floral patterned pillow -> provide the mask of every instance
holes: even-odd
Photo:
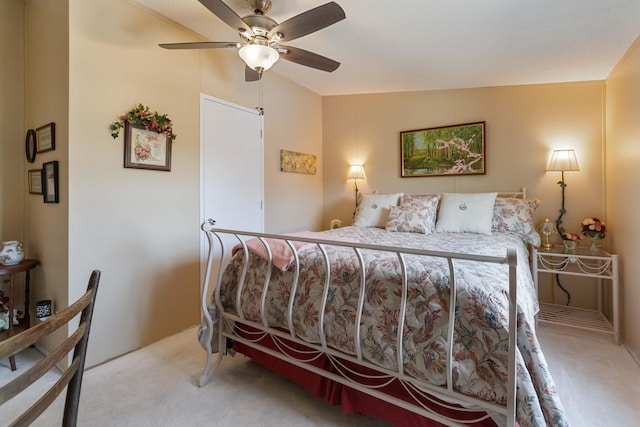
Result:
[[[437,208],[440,196],[422,196],[418,197],[410,196],[404,196],[400,206],[392,206],[390,210],[385,229],[392,232],[413,232],[425,234],[434,233],[437,214]]]
[[[499,232],[509,232],[519,235],[523,241],[536,247],[540,246],[540,237],[534,226],[533,219],[535,211],[541,202],[537,199],[502,198],[498,197],[495,202],[493,211],[492,226],[492,231]]]

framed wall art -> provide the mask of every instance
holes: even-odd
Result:
[[[28,171],[28,185],[29,193],[38,195],[43,194],[42,189],[42,169],[33,169]]]
[[[485,147],[485,122],[463,124],[400,132],[401,168],[401,177],[419,177],[469,175],[486,174]]]
[[[55,150],[55,123],[52,122],[36,129],[36,149],[37,153],[40,153]]]
[[[59,203],[59,192],[58,169],[58,161],[51,161],[43,164],[42,175],[42,191],[44,203]]]
[[[124,168],[131,168],[167,171],[171,171],[171,136],[151,130],[147,130],[144,126],[134,125],[124,122],[125,134]]]
[[[317,166],[317,160],[315,155],[301,153],[285,150],[280,150],[280,170],[284,172],[290,172],[306,174],[316,174]]]
[[[28,129],[25,140],[25,154],[26,158],[29,163],[33,163],[35,161],[37,148],[36,141],[36,132],[32,129]]]

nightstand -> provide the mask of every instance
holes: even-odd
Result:
[[[30,306],[29,302],[30,290],[30,271],[38,265],[40,261],[33,259],[23,259],[20,263],[12,265],[0,265],[0,276],[9,275],[9,298],[8,307],[9,311],[8,316],[8,330],[0,333],[0,339],[8,338],[21,331],[30,328],[30,323],[29,312]],[[18,325],[14,327],[14,299],[15,275],[24,271],[25,275],[24,317]],[[15,355],[9,356],[11,370],[16,371]]]
[[[595,251],[588,248],[578,248],[569,252],[562,246],[555,246],[550,249],[539,248],[532,251],[532,272],[537,291],[538,287],[538,277],[540,273],[548,273],[562,275],[596,278],[598,286],[598,295],[597,310],[586,309],[546,303],[540,303],[539,322],[551,323],[611,334],[615,343],[619,344],[619,295],[618,272],[618,255],[609,253],[603,249],[599,248]],[[603,313],[603,282],[610,282],[612,294],[612,305],[611,322],[607,319]]]

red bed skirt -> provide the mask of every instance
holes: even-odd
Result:
[[[314,396],[323,398],[332,405],[340,405],[343,412],[369,416],[386,421],[398,426],[415,427],[439,427],[443,424],[387,402],[292,364],[242,343],[234,341],[233,346],[234,350],[247,356],[268,369],[280,375],[293,381],[311,392]],[[386,393],[407,401],[411,401],[402,385],[397,380],[380,389]],[[460,419],[476,419],[482,416],[484,412],[462,412],[438,407],[438,412],[446,416],[453,416]],[[331,363],[326,356],[322,356],[310,363],[329,372],[336,372]],[[495,422],[489,418],[479,422],[467,424],[476,427],[496,427]],[[272,349],[276,348],[271,338],[267,336],[259,341],[261,345]],[[300,350],[304,347],[300,345],[287,340],[287,346]],[[359,372],[363,370],[362,366],[358,368]],[[434,407],[426,402],[427,406]]]

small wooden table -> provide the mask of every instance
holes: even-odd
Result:
[[[9,296],[8,306],[9,310],[8,319],[8,329],[6,333],[6,337],[10,337],[20,330],[28,329],[30,327],[29,310],[30,280],[30,271],[38,265],[39,261],[35,259],[25,259],[19,263],[14,265],[6,265],[0,264],[0,276],[10,275]],[[22,323],[16,328],[14,328],[14,298],[15,274],[25,272],[25,284],[24,317]],[[16,371],[15,356],[13,355],[9,357],[12,371]]]

